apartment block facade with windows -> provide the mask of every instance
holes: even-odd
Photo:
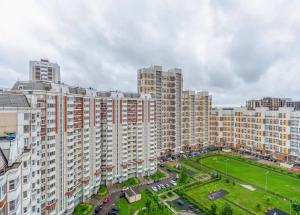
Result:
[[[215,142],[217,146],[233,148],[242,152],[266,156],[282,161],[293,160],[299,160],[300,156],[300,144],[299,140],[300,132],[299,125],[300,127],[300,112],[293,107],[279,107],[271,111],[269,107],[264,107],[252,109],[245,107],[240,108],[217,108],[213,110],[212,115],[214,124],[211,127],[215,129],[211,137]]]
[[[46,81],[58,83],[61,80],[60,75],[60,68],[58,64],[54,63],[51,62],[45,59],[41,59],[40,61],[30,61],[30,75],[29,80],[40,81]]]
[[[13,86],[13,91],[25,94],[32,105],[37,106],[41,111],[40,135],[41,141],[41,214],[60,214],[64,213],[71,214],[75,206],[80,202],[85,200],[99,189],[101,181],[101,159],[100,116],[100,109],[96,109],[100,107],[100,101],[96,97],[96,91],[90,89],[86,89],[48,82],[27,81],[23,82],[18,82]]]
[[[4,92],[0,94],[0,180],[0,214],[16,215],[19,214],[30,215],[34,214],[39,215],[41,212],[41,208],[40,165],[40,136],[40,112],[36,107],[31,107],[27,99],[24,95],[16,95]]]
[[[182,150],[191,150],[196,149],[200,147],[207,146],[210,144],[210,127],[211,105],[212,99],[211,95],[207,92],[183,91],[182,96],[182,100],[181,123],[181,128],[182,132],[181,137]]]
[[[148,93],[155,99],[156,103],[156,124],[157,134],[156,138],[158,150],[158,155],[171,154],[176,154],[181,152],[181,102],[183,79],[181,72],[181,69],[171,69],[167,71],[163,71],[161,66],[150,66],[152,67],[139,69],[137,73],[138,93]]]
[[[116,92],[98,92],[97,95],[100,99],[101,117],[102,159],[101,163],[102,171],[102,178],[105,183],[109,185],[122,182],[132,177],[150,175],[155,173],[157,164],[156,146],[155,137],[156,139],[155,116],[155,103],[149,94],[126,93]]]

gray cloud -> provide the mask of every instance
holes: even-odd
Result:
[[[299,93],[300,87],[299,65],[300,53],[298,39],[300,35],[300,3],[295,0],[290,1],[278,0],[256,0],[249,2],[235,0],[217,1],[192,1],[188,3],[177,0],[131,1],[97,1],[93,0],[83,1],[76,0],[70,1],[33,1],[19,2],[13,1],[2,1],[0,8],[0,63],[1,87],[10,87],[18,79],[28,79],[28,61],[32,59],[48,58],[61,65],[63,82],[87,87],[91,86],[100,90],[117,89],[128,91],[136,91],[136,69],[154,64],[161,65],[166,69],[178,66],[183,69],[185,89],[208,90],[213,94],[214,105],[242,105],[246,99],[264,96],[284,96],[300,99]]]

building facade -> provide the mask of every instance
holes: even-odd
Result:
[[[61,84],[46,82],[26,81],[24,82],[18,82],[13,86],[13,91],[25,94],[31,104],[37,107],[41,110],[41,133],[40,131],[41,144],[41,214],[62,214],[64,213],[71,214],[75,206],[80,202],[84,201],[97,191],[100,186],[101,180],[101,161],[100,106],[100,100],[96,98],[96,90],[73,87]]]
[[[61,79],[60,74],[60,69],[59,65],[55,63],[51,63],[51,62],[45,59],[41,59],[40,61],[30,61],[30,75],[29,80],[40,81],[46,81],[58,83]]]
[[[122,182],[132,177],[150,175],[156,172],[157,159],[156,150],[156,144],[155,140],[156,136],[155,119],[155,103],[149,94],[126,93],[114,92],[98,92],[97,95],[100,99],[101,115],[102,158],[102,178],[105,183],[109,185]]]
[[[231,148],[247,153],[269,157],[280,161],[299,160],[300,156],[299,131],[299,118],[300,112],[293,107],[280,107],[276,110],[272,110],[268,107],[250,109],[246,107],[242,107],[240,108],[217,108],[212,110],[212,117],[214,122],[211,126],[214,130],[211,137],[217,146]]]
[[[181,123],[181,128],[182,132],[181,137],[182,150],[191,150],[199,148],[199,147],[208,146],[210,142],[210,131],[211,101],[212,99],[208,92],[183,91],[182,96],[182,100]]]
[[[181,72],[181,69],[176,69],[178,68],[168,70],[167,72],[163,71],[161,66],[151,66],[153,67],[139,69],[137,73],[138,93],[148,93],[155,99],[156,103],[156,124],[157,134],[156,138],[158,150],[158,155],[171,154],[176,154],[181,152],[181,100],[183,80]]]
[[[10,215],[21,214],[27,215],[32,214],[41,215],[41,199],[40,172],[41,160],[40,149],[40,112],[36,107],[31,107],[27,99],[24,95],[17,95],[6,93],[1,93],[0,96],[0,178],[0,214],[6,214]]]

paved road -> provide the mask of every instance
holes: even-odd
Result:
[[[151,189],[152,186],[155,186],[159,184],[164,184],[168,183],[172,180],[175,180],[176,176],[174,173],[166,171],[165,169],[159,168],[161,170],[168,173],[169,175],[169,177],[161,180],[159,182],[148,184],[144,184],[138,185],[131,188],[136,192],[141,192],[139,191],[149,188],[147,189]],[[109,203],[103,205],[103,209],[97,214],[99,215],[107,215],[108,213],[112,208],[115,204],[116,200],[120,198],[122,192],[121,191],[117,191],[109,195],[109,199],[110,199]],[[99,203],[100,205],[100,200]],[[95,212],[91,213],[92,214]]]

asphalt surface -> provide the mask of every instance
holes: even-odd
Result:
[[[163,171],[168,173],[170,175],[168,178],[162,179],[158,182],[155,183],[138,185],[132,188],[135,192],[139,192],[142,190],[147,189],[151,189],[152,186],[155,186],[159,184],[163,184],[170,183],[171,180],[175,180],[176,176],[174,173],[166,171],[166,169],[163,169]],[[109,199],[110,201],[106,204],[104,204],[102,210],[96,215],[107,215],[111,209],[115,206],[115,202],[119,199],[122,193],[122,191],[117,191],[109,195]],[[101,202],[102,201],[99,201],[99,205]],[[94,213],[93,211],[92,215]]]

